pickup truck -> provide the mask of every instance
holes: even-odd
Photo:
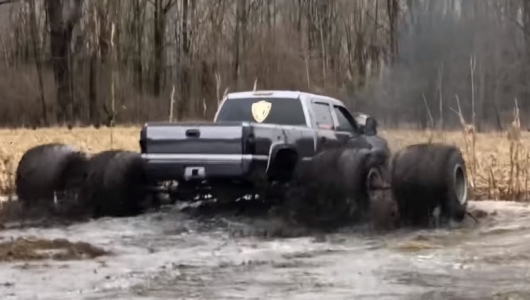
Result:
[[[459,149],[451,145],[427,143],[410,145],[391,155],[386,140],[377,135],[377,121],[372,117],[362,113],[350,113],[342,101],[321,95],[294,91],[271,91],[232,92],[224,98],[212,122],[154,122],[145,124],[140,131],[140,152],[120,150],[106,150],[91,156],[70,145],[51,143],[28,149],[19,162],[15,178],[17,197],[27,207],[33,207],[41,202],[55,211],[57,205],[69,216],[79,213],[94,217],[135,215],[162,204],[161,194],[169,194],[170,203],[198,200],[202,203],[265,203],[264,207],[275,207],[299,223],[333,226],[345,220],[363,220],[363,216],[380,215],[376,210],[383,199],[390,204],[388,219],[397,218],[401,224],[423,225],[432,221],[462,220],[466,213],[468,189],[465,161]],[[237,201],[245,198],[251,201]]]
[[[461,220],[467,204],[467,180],[465,163],[459,150],[453,146],[441,144],[424,144],[412,145],[395,154],[391,162],[389,149],[386,140],[377,135],[377,121],[372,117],[362,113],[351,113],[341,100],[321,95],[296,91],[264,90],[229,93],[222,101],[212,122],[158,122],[146,123],[141,130],[140,139],[141,157],[145,163],[146,175],[150,182],[177,182],[170,191],[171,199],[188,201],[212,197],[223,202],[236,200],[249,195],[257,195],[261,198],[283,200],[286,193],[294,183],[316,187],[310,193],[308,188],[302,196],[288,196],[302,198],[297,205],[309,203],[315,194],[341,181],[348,191],[370,202],[369,192],[361,189],[391,190],[399,211],[400,218],[409,220],[413,223],[423,222],[434,213],[440,213],[451,219]],[[361,155],[363,164],[354,163]],[[347,198],[354,195],[342,195]],[[321,182],[320,187],[314,182]]]
[[[334,143],[346,143],[365,133],[364,123],[360,125],[342,102],[329,97],[301,92],[285,91],[254,91],[228,94],[221,103],[213,122],[182,122],[178,123],[160,122],[146,123],[141,132],[140,146],[142,158],[146,160],[148,177],[156,181],[176,181],[183,185],[197,187],[207,181],[207,186],[222,186],[224,190],[245,187],[265,186],[269,183],[290,181],[297,164],[307,162],[326,145]],[[371,118],[361,114],[356,114],[357,118],[364,121]],[[366,130],[374,136],[376,131],[373,127]]]

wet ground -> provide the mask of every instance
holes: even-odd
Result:
[[[475,202],[470,204],[470,210],[480,209],[489,214],[479,219],[479,224],[469,218],[461,228],[446,230],[404,230],[376,234],[360,229],[346,229],[339,233],[291,238],[264,238],[261,233],[276,225],[274,220],[243,220],[218,216],[212,219],[189,218],[174,208],[133,218],[99,220],[74,225],[45,228],[5,229],[0,232],[0,253],[9,254],[12,259],[2,259],[0,263],[0,299],[250,299],[478,299],[530,299],[530,205],[505,202]],[[41,245],[27,257],[17,257],[8,244],[26,249],[31,245]],[[44,259],[43,253],[54,259]],[[34,253],[42,255],[35,259]]]

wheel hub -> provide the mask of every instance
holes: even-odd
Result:
[[[381,184],[381,178],[380,174],[378,170],[373,168],[374,169],[370,169],[367,175],[366,182],[366,189],[369,193],[372,192],[378,188]]]
[[[456,165],[453,173],[454,177],[453,176],[454,180],[455,191],[457,199],[460,204],[465,205],[467,202],[467,180],[465,172],[462,166],[460,165]]]
[[[383,176],[380,170],[376,168],[371,168],[367,175],[365,187],[366,191],[371,192],[391,189],[390,185],[383,180]]]

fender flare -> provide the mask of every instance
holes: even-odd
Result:
[[[273,142],[270,147],[269,156],[265,173],[268,174],[270,170],[272,163],[280,151],[285,150],[293,151],[298,157],[298,152],[295,146],[291,144],[288,144],[283,141],[276,141],[278,142]]]

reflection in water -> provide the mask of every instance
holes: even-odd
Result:
[[[267,227],[280,226],[277,220],[252,219],[246,220],[219,217],[203,220],[190,219],[175,211],[152,214],[134,218],[102,220],[60,228],[42,229],[6,230],[1,233],[2,242],[11,238],[34,236],[47,239],[66,238],[72,241],[83,241],[112,252],[112,256],[101,256],[92,260],[76,261],[39,261],[2,263],[0,274],[0,299],[60,299],[131,299],[137,297],[152,299],[444,299],[530,299],[529,273],[530,267],[530,209],[528,205],[505,202],[471,202],[471,209],[479,219],[479,225],[469,218],[461,228],[433,230],[403,230],[374,234],[358,229],[348,229],[334,234],[288,238],[260,238],[251,233],[267,231]]]

